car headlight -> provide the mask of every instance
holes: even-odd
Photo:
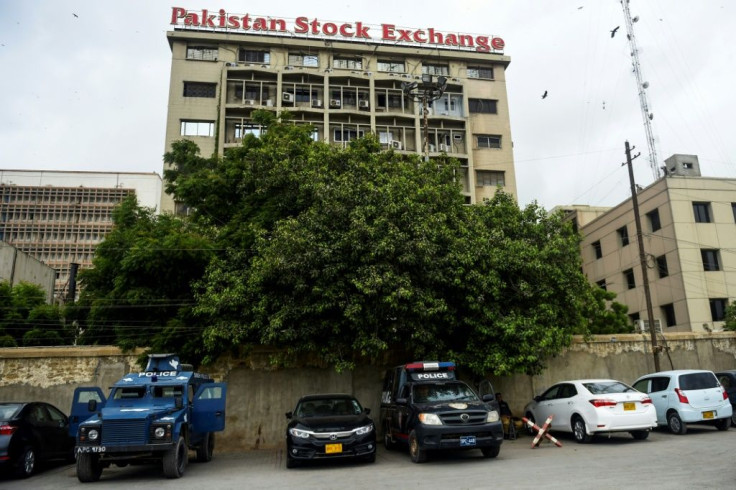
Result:
[[[438,415],[433,413],[420,413],[418,417],[420,421],[426,425],[442,425],[442,422]]]
[[[97,441],[99,437],[99,431],[96,429],[90,429],[88,432],[87,436],[90,441]]]
[[[497,422],[499,419],[499,413],[495,410],[491,410],[487,415],[486,423],[487,422]]]
[[[302,430],[295,428],[289,428],[289,433],[294,436],[300,438],[309,438],[310,434],[309,431]]]
[[[79,427],[79,438],[80,442],[92,442],[94,443],[99,442],[100,436],[100,428],[95,426],[91,427]]]
[[[154,434],[155,438],[159,439],[163,438],[166,434],[166,429],[163,427],[156,427],[154,431]]]
[[[363,435],[369,433],[374,430],[373,423],[356,429],[354,431],[356,435]]]

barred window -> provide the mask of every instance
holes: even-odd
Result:
[[[495,135],[476,135],[477,142],[477,146],[479,149],[484,148],[492,148],[501,149],[501,136]]]
[[[422,64],[422,74],[429,74],[439,76],[449,76],[449,65],[426,64]]]
[[[216,98],[216,83],[194,82],[184,82],[184,86],[183,97],[193,97]]]
[[[195,60],[218,61],[218,48],[209,47],[203,46],[188,46],[187,49],[186,58],[190,60]]]
[[[362,59],[358,58],[334,57],[333,60],[333,68],[344,69],[348,69],[363,70],[363,64]]]
[[[405,73],[406,71],[404,61],[400,62],[383,60],[379,60],[377,63],[377,70],[379,71],[399,73]]]
[[[319,67],[318,55],[291,54],[291,52],[288,56],[288,64],[291,65],[307,67]]]
[[[473,66],[475,67],[467,67],[467,78],[482,79],[494,79],[493,67]]]
[[[267,51],[252,50],[244,49],[240,49],[238,59],[240,62],[247,63],[253,63],[270,64],[270,53]]]
[[[501,171],[476,170],[476,186],[481,187],[489,186],[490,187],[505,186],[505,173]]]
[[[469,113],[478,113],[497,114],[497,100],[489,99],[485,99],[469,98]]]

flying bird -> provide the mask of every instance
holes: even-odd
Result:
[[[78,15],[75,13],[73,13],[73,16],[76,18],[78,18]]]
[[[611,38],[613,38],[620,27],[621,26],[617,26],[617,27],[610,31],[611,35]]]
[[[576,9],[580,10],[583,9],[583,6],[581,6]]]
[[[542,96],[541,98],[544,99],[547,97],[548,93],[549,92],[545,90],[545,91]]]

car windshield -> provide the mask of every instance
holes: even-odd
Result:
[[[155,386],[153,389],[153,394],[154,398],[172,398],[176,396],[182,396],[184,391],[182,385],[176,386]]]
[[[623,383],[616,381],[602,381],[598,382],[583,383],[583,386],[592,394],[602,394],[623,393],[637,391],[633,388]]]
[[[146,392],[146,386],[136,386],[134,387],[128,387],[116,388],[113,394],[112,398],[115,400],[136,399],[143,398]]]
[[[719,386],[718,380],[712,372],[699,372],[697,373],[686,374],[679,376],[679,385],[682,390],[711,389]]]
[[[5,404],[0,404],[0,420],[5,421],[10,420],[14,417],[21,407],[22,405],[18,403],[7,403]]]
[[[414,386],[412,392],[413,399],[415,403],[429,403],[459,401],[479,401],[478,397],[468,386],[463,383],[445,383],[441,384],[419,384]]]
[[[361,414],[363,410],[357,399],[347,398],[335,398],[323,398],[303,400],[297,406],[295,413],[297,417],[313,417],[336,416],[348,416]]]

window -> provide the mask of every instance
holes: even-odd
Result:
[[[262,130],[261,126],[250,124],[246,124],[236,123],[234,127],[235,132],[234,137],[237,139],[242,139],[246,134],[251,134],[258,138],[261,136]]]
[[[467,78],[482,79],[494,79],[493,68],[491,67],[473,66],[475,67],[467,67]]]
[[[637,311],[637,313],[633,313],[628,315],[630,320],[631,324],[636,326],[638,323],[640,319],[640,315]]]
[[[736,222],[736,203],[731,203],[732,211],[732,213],[734,217],[734,221]]]
[[[489,99],[483,99],[469,98],[469,113],[476,113],[497,114],[497,100]]]
[[[626,226],[622,227],[617,230],[619,237],[622,248],[629,245],[629,238],[628,231]]]
[[[646,216],[649,222],[651,231],[653,232],[658,231],[661,227],[660,219],[658,210],[656,209],[646,214]]]
[[[216,98],[216,83],[194,82],[184,82],[184,86],[183,97],[191,97]]]
[[[245,63],[251,63],[270,64],[270,53],[267,51],[250,50],[246,49],[239,49],[238,61]]]
[[[667,260],[665,254],[656,258],[656,262],[658,274],[659,274],[659,278],[664,278],[669,275],[668,270]]]
[[[710,299],[710,307],[712,319],[714,321],[724,321],[726,316],[727,299]]]
[[[701,254],[703,265],[705,271],[717,271],[721,270],[720,266],[719,255],[719,251],[714,249],[702,249]]]
[[[706,202],[693,202],[693,207],[695,222],[700,223],[711,223],[710,208],[710,203]]]
[[[596,283],[598,286],[599,287],[604,290],[607,290],[606,282],[604,278],[603,280],[601,280]]]
[[[333,57],[333,68],[344,69],[350,69],[363,70],[363,63],[361,58],[357,58]]]
[[[217,48],[201,46],[188,46],[187,49],[186,58],[190,60],[195,60],[218,61],[218,50]]]
[[[667,327],[671,327],[676,325],[676,320],[674,306],[673,304],[668,304],[663,306],[662,304],[661,309],[665,318],[666,324]]]
[[[479,187],[489,186],[490,187],[505,186],[505,175],[503,171],[498,171],[476,170],[476,186]]]
[[[350,141],[364,136],[364,130],[350,129],[347,128],[343,129],[334,129],[334,142]]]
[[[492,148],[501,149],[501,136],[493,135],[477,135],[477,146],[479,149],[486,148]]]
[[[594,251],[595,258],[598,259],[602,258],[602,249],[600,241],[597,241],[592,243],[592,247]]]
[[[378,60],[377,65],[377,70],[379,71],[399,73],[405,73],[406,71],[404,61],[400,62],[383,60]]]
[[[181,123],[181,136],[206,136],[210,137],[214,136],[214,121],[189,121],[183,120]]]
[[[449,67],[446,65],[426,64],[422,64],[422,74],[429,74],[439,76],[445,76],[445,77],[449,75]]]
[[[292,54],[290,53],[288,56],[288,64],[293,65],[307,67],[319,67],[318,55],[314,55]]]
[[[635,277],[633,269],[629,269],[623,272],[626,284],[628,289],[634,289],[636,286]]]

